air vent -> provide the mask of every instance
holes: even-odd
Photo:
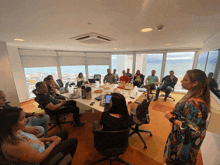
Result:
[[[114,41],[116,40],[109,37],[102,35],[92,32],[93,33],[89,33],[82,35],[70,38],[71,39],[73,39],[79,42],[87,44],[100,44],[109,43],[113,41]]]

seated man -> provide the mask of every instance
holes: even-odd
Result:
[[[119,77],[117,73],[116,74],[116,69],[114,69],[113,72],[113,74],[117,82],[119,79]]]
[[[120,82],[125,82],[126,83],[130,82],[130,79],[126,74],[125,70],[123,70],[122,73],[123,74],[120,78]]]
[[[147,96],[149,100],[149,93],[152,93],[152,90],[155,89],[156,89],[156,87],[159,83],[158,76],[155,76],[156,71],[154,70],[152,70],[151,73],[152,74],[148,76],[145,81],[146,83],[146,85],[142,86],[147,89]]]
[[[117,83],[115,78],[113,74],[112,75],[110,69],[107,69],[108,74],[105,76],[103,81],[104,83],[107,82],[112,84],[113,83]]]
[[[48,90],[48,94],[56,98],[57,99],[61,99],[65,100],[65,97],[59,94],[57,94],[55,89],[52,84],[53,81],[52,80],[50,77],[46,77],[45,79],[44,77],[44,82],[46,83]]]
[[[158,95],[159,97],[160,90],[164,89],[168,90],[167,91],[165,95],[164,101],[166,101],[168,96],[169,95],[176,84],[178,80],[177,77],[174,76],[174,71],[171,70],[170,73],[170,75],[165,76],[162,80],[163,83],[164,81],[164,84],[158,87],[156,93],[156,95],[154,101],[158,100]]]
[[[37,135],[39,134],[46,133],[48,128],[48,123],[50,119],[50,118],[45,112],[39,113],[29,113],[25,112],[25,117],[27,118],[27,122],[25,128],[24,127],[23,131]],[[8,108],[12,107],[10,105],[6,103],[6,95],[2,92],[4,91],[0,91],[0,110],[4,108]]]
[[[81,124],[80,119],[79,109],[76,105],[76,103],[75,101],[71,101],[59,100],[50,95],[48,95],[48,91],[47,86],[44,82],[39,82],[35,85],[38,93],[36,98],[35,99],[42,107],[51,111],[52,111],[58,115],[60,114],[69,113],[73,113],[74,125],[74,126],[79,127],[77,126],[82,126],[86,123],[82,122]],[[58,109],[61,108],[62,106],[62,109]]]
[[[133,77],[131,73],[130,72],[129,74],[130,70],[128,67],[126,75],[129,77],[130,80],[130,82]]]
[[[208,80],[210,88],[211,91],[219,98],[220,98],[220,94],[218,89],[218,85],[215,79],[213,78],[211,77],[213,77],[213,73],[211,71],[208,75]]]

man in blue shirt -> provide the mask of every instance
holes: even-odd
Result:
[[[164,82],[162,85],[157,88],[156,95],[154,101],[158,100],[158,95],[159,97],[160,90],[165,89],[166,89],[166,91],[164,101],[166,101],[168,96],[169,95],[176,84],[178,80],[178,78],[174,76],[174,72],[172,69],[170,72],[170,75],[168,75],[163,78],[161,82]]]
[[[39,113],[34,113],[36,112],[30,113],[25,112],[25,116],[27,117],[27,122],[25,128],[24,127],[23,131],[37,135],[42,134],[47,132],[48,127],[48,123],[50,119],[49,115],[45,114],[45,112]],[[3,91],[0,91],[0,110],[4,108],[11,108],[11,106],[7,103],[6,102],[6,96]]]
[[[111,73],[110,69],[107,69],[108,74],[105,76],[103,81],[104,83],[107,82],[113,84],[113,83],[117,83],[114,75],[112,74]]]

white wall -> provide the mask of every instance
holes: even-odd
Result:
[[[11,102],[11,105],[14,106],[20,107],[20,104],[18,96],[17,91],[14,80],[11,67],[10,64],[8,53],[7,46],[5,42],[0,42],[0,90],[2,90],[6,95],[6,99]]]
[[[8,51],[9,59],[15,83],[19,98],[20,103],[21,102],[24,102],[28,100],[29,100],[28,90],[27,87],[26,80],[23,68],[21,64],[20,56],[18,51],[18,47],[8,46]]]

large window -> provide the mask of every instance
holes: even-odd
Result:
[[[175,74],[175,75],[178,79],[178,81],[175,87],[175,91],[187,92],[185,91],[187,90],[182,89],[181,81],[186,73],[186,71],[192,69],[193,61],[195,52],[180,52],[176,53],[167,53],[166,63],[165,72],[164,76],[169,75],[170,70],[173,70]]]
[[[133,66],[133,55],[112,55],[111,57],[112,73],[115,68],[117,71],[116,73],[120,76],[118,77],[122,76],[122,71],[124,70],[126,71],[129,67],[130,71],[131,72],[129,73],[135,74],[133,73],[132,72]]]
[[[53,75],[53,76],[55,80],[58,79],[57,68],[58,67],[37,67],[33,68],[24,68],[24,72],[25,72],[26,79],[29,95],[30,99],[31,98],[36,96],[32,93],[33,92],[31,91],[35,89],[35,84],[40,81],[44,81],[42,80],[49,75]]]
[[[105,75],[107,74],[107,69],[109,69],[109,65],[89,65],[88,68],[89,78],[94,78],[94,75],[97,74],[101,74],[101,79],[103,80]]]
[[[208,53],[204,53],[200,55],[199,54],[197,65],[197,69],[199,69],[203,71],[205,71],[207,57]]]
[[[146,78],[149,75],[151,75],[151,71],[154,70],[156,71],[156,74],[160,80],[161,70],[163,54],[137,54],[136,57],[136,70],[140,70],[142,74],[144,74]]]
[[[75,66],[61,66],[61,68],[62,80],[64,84],[69,81],[70,83],[72,82],[76,83],[76,78],[77,78],[79,73],[81,72],[83,75],[85,80],[86,80],[85,69],[85,65],[79,65]]]
[[[217,50],[215,51],[213,51],[209,52],[208,57],[207,63],[205,71],[205,72],[208,76],[208,73],[213,72],[214,74],[216,65],[217,62],[218,56],[219,51]]]

